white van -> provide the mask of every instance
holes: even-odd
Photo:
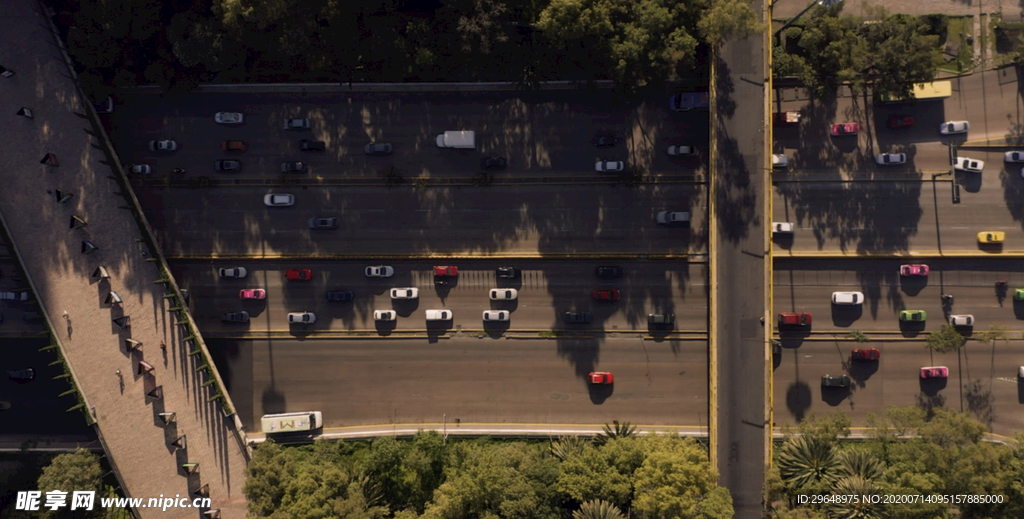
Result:
[[[436,139],[436,143],[439,148],[472,149],[476,148],[475,143],[475,131],[446,131],[442,134],[439,134]]]

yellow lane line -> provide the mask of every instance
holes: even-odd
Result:
[[[990,252],[983,250],[952,250],[948,251],[928,250],[902,251],[843,251],[839,250],[829,251],[800,251],[784,250],[780,251],[776,250],[772,258],[835,258],[839,257],[850,258],[877,259],[912,259],[941,258],[1008,258],[1015,259],[1024,257],[1024,249],[1018,250],[1001,250]]]
[[[369,260],[373,259],[403,261],[431,259],[458,260],[485,260],[492,259],[515,260],[590,260],[609,259],[632,260],[671,260],[676,261],[685,260],[695,263],[703,263],[707,260],[700,254],[686,254],[630,252],[622,253],[553,253],[507,252],[480,253],[468,252],[453,252],[379,253],[372,252],[357,254],[311,253],[306,251],[299,253],[269,252],[238,254],[229,253],[165,254],[167,260],[184,261],[229,260],[276,260],[280,259],[299,260]]]

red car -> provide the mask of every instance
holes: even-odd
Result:
[[[892,129],[903,129],[911,127],[914,125],[914,117],[907,115],[891,115],[888,119],[888,127]]]
[[[900,266],[900,276],[927,276],[930,271],[928,265],[920,264],[906,264]]]
[[[848,123],[835,124],[831,128],[831,135],[838,136],[855,135],[859,133],[860,129],[859,123],[848,122]]]
[[[434,275],[438,277],[453,277],[458,275],[458,268],[455,266],[434,266]]]
[[[285,275],[286,273],[286,279],[291,281],[296,280],[302,281],[311,279],[311,269],[287,269]]]
[[[869,349],[853,349],[851,353],[851,360],[857,360],[874,361],[880,359],[880,350],[873,348]]]
[[[617,289],[597,289],[592,291],[592,299],[595,301],[610,301],[612,302],[620,300],[620,291]]]
[[[242,152],[246,151],[247,147],[246,142],[239,140],[226,140],[222,142],[222,151],[235,151]]]
[[[614,378],[612,373],[608,372],[592,372],[588,374],[588,379],[591,384],[613,384]]]
[[[244,300],[248,300],[252,299],[259,300],[265,299],[266,291],[262,289],[244,289],[239,291],[239,297]]]
[[[810,326],[812,323],[812,318],[811,314],[807,313],[783,312],[779,314],[779,326]]]
[[[938,367],[922,367],[921,370],[920,375],[922,379],[937,378],[947,378],[948,374],[948,368],[943,366]]]

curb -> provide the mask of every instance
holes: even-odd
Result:
[[[709,332],[698,330],[681,330],[655,336],[644,330],[554,330],[548,329],[518,330],[493,337],[487,329],[477,329],[463,328],[457,331],[453,329],[444,329],[434,333],[424,330],[393,331],[384,335],[374,330],[338,331],[334,330],[312,331],[300,333],[284,330],[272,330],[264,332],[224,333],[207,333],[203,336],[219,340],[261,340],[278,339],[333,340],[341,339],[350,340],[393,340],[434,338],[443,339],[466,338],[518,340],[584,339],[605,337],[612,334],[635,335],[643,339],[655,341],[672,340],[706,340]],[[554,335],[548,336],[538,335],[546,332]]]
[[[810,259],[833,258],[868,259],[886,260],[891,259],[946,259],[950,258],[963,259],[980,259],[984,258],[1003,259],[1024,259],[1024,250],[1015,250],[992,252],[987,252],[983,250],[975,251],[952,251],[948,252],[936,251],[902,251],[898,252],[882,251],[864,251],[860,252],[850,251],[791,251],[787,253],[772,254],[773,259]]]

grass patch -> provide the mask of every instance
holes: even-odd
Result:
[[[973,36],[973,17],[966,17],[948,16],[947,35],[947,41],[959,41],[959,46],[957,58],[949,62],[940,57],[937,65],[938,69],[947,72],[956,74],[960,73],[972,67],[973,61],[973,45],[968,42],[968,38]]]
[[[556,331],[552,330],[548,330],[550,331],[542,331],[537,334],[541,337],[548,338],[556,338],[561,336],[561,332]]]

